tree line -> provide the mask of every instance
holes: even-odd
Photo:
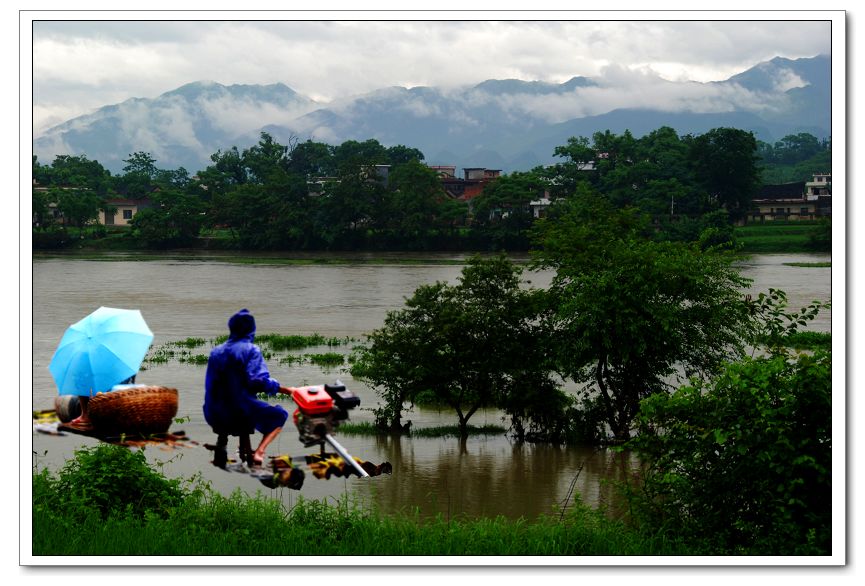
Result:
[[[691,242],[710,229],[729,239],[731,223],[743,217],[761,184],[762,163],[812,153],[815,142],[791,136],[771,147],[757,141],[750,132],[722,127],[700,135],[681,135],[665,126],[637,139],[630,133],[597,132],[590,138],[576,136],[554,150],[559,163],[504,175],[486,185],[481,195],[467,202],[447,196],[435,171],[425,165],[422,151],[402,145],[385,147],[376,140],[350,141],[334,146],[319,142],[293,139],[282,145],[265,132],[251,148],[220,150],[211,156],[212,164],[192,175],[187,169],[161,170],[149,152],[130,153],[121,174],[114,175],[84,155],[60,155],[48,165],[33,159],[33,209],[35,234],[92,224],[110,198],[149,199],[152,205],[136,213],[128,240],[150,248],[192,246],[202,232],[225,235],[220,244],[241,249],[397,249],[528,250],[529,234],[537,215],[529,204],[546,197],[559,202],[584,186],[601,194],[617,208],[631,207],[652,216],[659,239]],[[376,169],[379,165],[390,166],[386,182]],[[59,211],[60,223],[51,210]]]

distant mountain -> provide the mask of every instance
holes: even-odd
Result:
[[[236,85],[226,86],[213,82],[194,82],[163,94],[154,99],[133,98],[119,104],[104,107],[91,114],[78,117],[51,128],[34,141],[34,152],[42,162],[49,163],[57,154],[85,154],[114,172],[119,172],[130,153],[138,151],[151,152],[160,168],[174,169],[182,166],[192,173],[209,165],[209,155],[235,145],[238,136],[262,125],[262,121],[283,122],[292,120],[318,107],[317,103],[281,83],[270,85]]]
[[[84,154],[118,173],[130,152],[150,151],[160,168],[184,167],[192,173],[209,165],[210,154],[236,146],[241,150],[257,142],[263,129],[285,144],[291,137],[337,144],[349,139],[364,140],[374,137],[386,146],[401,144],[421,149],[430,164],[499,168],[506,172],[554,162],[553,150],[572,136],[591,136],[595,131],[630,132],[639,137],[661,126],[671,126],[681,134],[700,133],[722,126],[750,129],[760,139],[771,143],[790,133],[808,132],[821,138],[829,135],[831,112],[830,58],[822,56],[806,59],[774,58],[719,83],[658,82],[644,92],[627,85],[628,80],[575,77],[562,84],[512,79],[483,81],[475,86],[453,90],[430,87],[390,87],[323,105],[299,94],[284,84],[224,86],[213,82],[190,83],[153,99],[138,98],[104,108],[53,127],[34,140],[34,152],[47,164],[58,154]]]

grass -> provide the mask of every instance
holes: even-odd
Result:
[[[817,226],[819,222],[802,221],[800,222],[772,222],[749,224],[735,228],[736,241],[742,245],[744,253],[812,252],[810,236]]]
[[[308,357],[311,363],[322,367],[331,368],[344,365],[345,359],[344,355],[337,353],[329,352],[331,353],[309,354]]]
[[[460,437],[458,425],[456,425],[422,428],[412,428],[409,434],[411,437],[430,438]],[[383,432],[371,422],[365,422],[353,423],[349,422],[342,424],[339,428],[339,432],[344,435],[367,436],[380,436]],[[470,436],[487,435],[503,435],[508,431],[500,425],[487,424],[482,426],[475,426],[469,425],[467,431]]]
[[[789,263],[783,263],[784,266],[798,267],[807,268],[831,268],[831,262],[791,262]]]
[[[238,491],[229,496],[222,496],[200,481],[171,482],[156,472],[145,470],[143,457],[123,456],[123,447],[103,444],[77,452],[74,460],[55,476],[43,471],[33,477],[33,556],[150,556],[203,555],[218,556],[435,555],[439,556],[516,555],[554,556],[593,555],[678,555],[695,553],[688,545],[658,536],[643,535],[624,524],[577,502],[563,517],[542,516],[533,520],[503,518],[420,518],[416,512],[389,515],[346,502],[331,504],[299,497],[296,505],[286,508],[281,502],[261,494],[253,498]],[[168,500],[158,497],[165,490],[176,492],[182,485],[181,497]],[[95,486],[112,498],[95,501],[90,498]],[[139,490],[136,484],[145,478],[148,484]]]
[[[309,335],[285,335],[273,333],[257,334],[254,341],[261,347],[264,358],[268,360],[274,357],[274,352],[286,352],[303,349],[308,347],[323,346],[334,348],[355,343],[356,339],[349,337],[326,337],[317,333]],[[229,338],[226,334],[209,341],[199,337],[189,337],[183,340],[168,342],[150,350],[143,364],[163,364],[173,360],[198,365],[207,365],[208,354],[193,354],[192,350],[208,344],[214,346],[223,343]],[[284,356],[277,358],[281,364],[295,365],[310,363],[329,368],[343,365],[345,361],[344,355],[334,352]]]
[[[831,333],[823,332],[817,332],[806,331],[798,332],[786,336],[786,345],[797,350],[815,350],[822,349],[831,350]]]
[[[449,426],[440,426],[425,428],[412,428],[410,434],[413,437],[433,438],[442,437],[460,437],[459,429],[457,425],[451,425]],[[491,424],[480,426],[467,426],[468,435],[503,435],[507,430],[502,426]]]

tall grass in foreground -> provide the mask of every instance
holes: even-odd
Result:
[[[301,499],[292,509],[286,511],[278,501],[261,496],[254,498],[237,493],[229,497],[213,494],[192,498],[166,518],[155,516],[139,517],[116,515],[104,520],[84,510],[34,511],[33,555],[89,556],[138,555],[292,556],[327,555],[423,556],[524,555],[542,556],[607,555],[671,555],[689,553],[666,540],[643,537],[589,509],[579,507],[562,519],[546,517],[530,522],[503,518],[448,521],[441,517],[426,521],[410,515],[385,516],[350,508]]]
[[[33,555],[92,556],[137,555],[287,556],[291,555],[462,556],[487,555],[581,556],[604,555],[677,555],[695,553],[683,545],[658,537],[642,535],[590,508],[576,503],[564,517],[541,517],[532,521],[498,518],[422,520],[417,514],[386,515],[344,503],[333,505],[301,498],[289,510],[280,501],[261,495],[252,498],[238,491],[227,497],[214,492],[205,484],[188,482],[182,502],[152,500],[154,506],[141,508],[142,498],[161,492],[153,472],[145,472],[143,457],[121,454],[122,447],[102,445],[77,452],[76,457],[87,464],[63,468],[56,477],[44,471],[34,476],[33,531]],[[96,468],[125,488],[112,492],[113,484],[102,482],[97,494],[112,493],[112,500],[92,500],[90,483]],[[150,479],[143,491],[130,490],[138,477]],[[123,494],[132,494],[136,505],[124,501]],[[166,487],[177,487],[176,481],[164,480]]]

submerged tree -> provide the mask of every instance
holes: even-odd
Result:
[[[550,291],[555,309],[548,325],[555,336],[560,372],[583,384],[588,402],[600,402],[607,427],[618,441],[629,439],[632,424],[643,398],[672,388],[675,383],[693,375],[706,376],[717,372],[724,362],[741,355],[749,318],[740,290],[747,282],[731,265],[731,256],[701,251],[698,246],[667,242],[654,242],[645,237],[646,224],[634,211],[614,209],[609,201],[586,190],[570,200],[559,204],[551,218],[541,221],[535,234],[539,248],[536,257],[537,266],[556,270]]]
[[[374,385],[385,402],[379,413],[379,424],[394,429],[400,429],[403,403],[416,401],[422,394],[431,395],[436,401],[451,407],[457,414],[461,436],[466,438],[469,419],[478,409],[486,407],[507,407],[511,396],[518,393],[542,393],[542,389],[554,390],[548,375],[549,367],[544,358],[544,346],[538,343],[539,314],[543,297],[536,291],[525,291],[520,286],[520,270],[503,256],[486,260],[476,257],[469,262],[455,286],[440,282],[419,287],[403,309],[388,313],[384,327],[369,335],[369,344],[361,350],[351,373]]]

